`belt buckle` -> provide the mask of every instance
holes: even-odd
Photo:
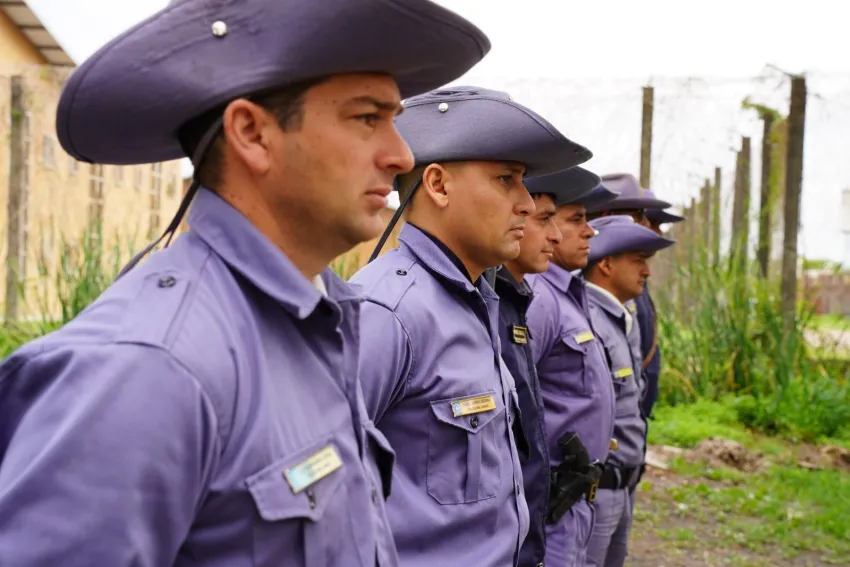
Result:
[[[590,487],[586,496],[588,503],[593,503],[595,499],[599,482],[598,478]]]

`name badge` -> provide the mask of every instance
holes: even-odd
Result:
[[[585,331],[574,336],[575,341],[579,344],[583,344],[584,343],[592,340],[595,338],[594,335],[591,331]]]
[[[295,495],[324,478],[342,466],[342,462],[334,446],[328,445],[303,461],[290,468],[286,469],[283,474]]]
[[[619,378],[624,379],[633,375],[633,369],[629,367],[630,368],[622,368],[616,371],[615,375]]]
[[[515,344],[527,344],[528,340],[528,331],[527,327],[516,325],[511,326],[512,339]]]
[[[486,394],[452,401],[451,405],[454,418],[467,415],[479,413],[496,409],[495,398],[493,394]]]

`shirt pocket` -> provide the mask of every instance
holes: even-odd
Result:
[[[611,373],[616,401],[615,410],[615,418],[621,418],[628,417],[635,414],[635,406],[639,397],[639,389],[638,384],[635,378],[634,371],[631,366],[617,366],[615,363]]]
[[[327,455],[323,461],[315,465],[313,472],[332,465],[329,448],[342,460],[342,454],[331,438],[325,438],[275,462],[245,480],[258,514],[253,527],[254,565],[273,565],[286,558],[287,565],[303,565],[307,567],[316,567],[334,564],[342,559],[344,552],[352,550],[353,534],[350,527],[348,497],[345,482],[346,472],[345,463],[318,479],[293,489],[286,477],[286,472],[319,455]]]
[[[505,409],[501,399],[492,391],[431,402],[426,478],[427,490],[430,496],[443,505],[472,503],[495,497],[500,487],[500,468],[501,456],[498,441],[504,436],[505,418]],[[479,397],[492,396],[496,408],[478,413],[455,416],[452,402]]]
[[[591,396],[597,389],[593,382],[593,377],[591,359],[593,353],[590,349],[599,348],[596,344],[598,340],[591,331],[581,330],[573,330],[563,335],[560,340],[565,347],[563,359],[559,365],[559,370],[565,375],[564,390],[582,396]]]

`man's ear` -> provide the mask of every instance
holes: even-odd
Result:
[[[439,208],[444,208],[448,206],[449,198],[449,194],[446,186],[452,182],[452,174],[447,168],[440,164],[429,164],[425,169],[422,176],[422,183],[419,190],[425,193],[432,203]]]
[[[269,115],[264,109],[252,102],[245,99],[238,99],[228,104],[223,113],[223,132],[230,153],[248,169],[255,174],[260,175],[266,174],[271,166],[271,155],[267,130],[269,123]]]
[[[597,263],[597,267],[600,271],[600,273],[606,277],[610,277],[612,270],[611,256],[606,256]]]

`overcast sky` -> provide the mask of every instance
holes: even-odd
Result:
[[[567,135],[588,146],[596,155],[586,166],[600,174],[617,170],[638,173],[641,86],[651,83],[657,88],[651,186],[663,197],[677,204],[686,202],[718,165],[723,168],[725,224],[729,223],[734,149],[740,147],[740,135],[752,136],[754,207],[758,202],[760,123],[740,106],[745,95],[786,111],[790,85],[784,75],[767,64],[792,73],[806,72],[809,85],[803,191],[801,253],[838,260],[850,255],[842,244],[841,192],[850,185],[850,61],[846,48],[846,19],[840,3],[828,0],[724,0],[683,2],[675,0],[595,0],[591,2],[548,0],[436,0],[472,20],[489,35],[494,48],[480,64],[457,82],[510,90],[514,98],[543,114]],[[168,0],[27,0],[72,58],[81,62],[113,36],[165,6]]]

